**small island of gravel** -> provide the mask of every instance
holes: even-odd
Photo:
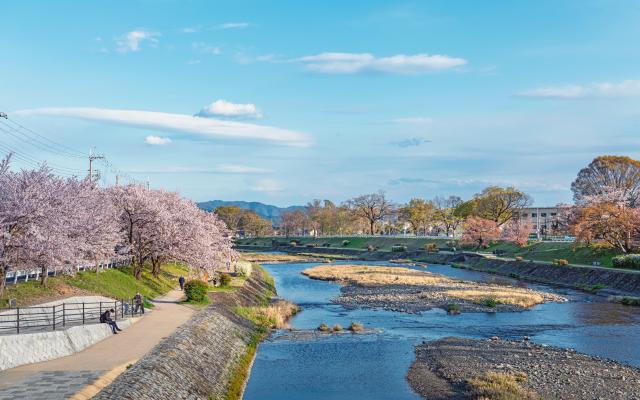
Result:
[[[567,301],[563,297],[550,293],[521,288],[453,279],[440,275],[408,268],[367,265],[323,265],[305,269],[303,274],[313,279],[334,281],[344,284],[341,295],[334,301],[347,307],[361,307],[378,308],[403,312],[419,312],[437,308],[457,312],[521,311],[541,303],[553,301]]]
[[[578,353],[570,349],[564,349],[534,344],[527,341],[479,340],[450,337],[426,343],[416,347],[416,358],[408,374],[407,378],[412,388],[424,398],[432,400],[447,399],[522,399],[526,400],[541,399],[640,399],[640,370],[611,361]]]

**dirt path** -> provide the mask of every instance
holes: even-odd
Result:
[[[182,291],[174,290],[154,301],[155,307],[142,318],[118,335],[114,335],[98,343],[83,351],[67,357],[49,361],[21,366],[0,373],[0,399],[10,398],[41,399],[68,398],[98,380],[105,384],[117,376],[117,372],[125,369],[127,365],[133,363],[145,354],[164,338],[189,319],[195,310],[177,303],[182,296]],[[65,393],[52,393],[58,385]],[[89,398],[87,395],[76,398]]]

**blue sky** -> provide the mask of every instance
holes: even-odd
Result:
[[[622,154],[640,158],[640,55],[638,51],[640,4],[636,1],[422,1],[310,2],[288,1],[135,1],[131,2],[3,1],[3,19],[0,25],[0,110],[9,113],[9,118],[62,145],[87,153],[91,147],[106,155],[112,169],[99,164],[105,185],[114,183],[114,172],[178,192],[193,199],[255,200],[279,205],[302,204],[313,198],[328,198],[338,202],[359,194],[383,190],[395,201],[454,194],[468,198],[488,184],[514,185],[530,193],[538,206],[571,200],[570,185],[578,170],[599,154]],[[0,144],[23,155],[16,167],[31,160],[47,161],[67,174],[86,169],[87,160],[25,142],[0,130]]]

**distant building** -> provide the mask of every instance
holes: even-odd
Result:
[[[521,209],[518,218],[531,226],[531,233],[536,235],[539,238],[547,236],[564,236],[569,234],[568,223],[568,218],[571,208],[569,205],[559,205],[552,207],[529,207]]]

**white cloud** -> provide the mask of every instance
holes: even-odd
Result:
[[[192,44],[192,48],[197,51],[204,54],[215,55],[220,55],[222,51],[221,52],[221,48],[217,46],[213,46],[202,42],[195,42],[193,43]]]
[[[394,123],[403,124],[417,124],[415,125],[429,124],[433,122],[433,119],[429,117],[423,117],[417,116],[419,117],[413,117],[397,118],[393,120]]]
[[[116,39],[117,46],[117,50],[122,53],[131,52],[136,52],[141,49],[142,43],[147,42],[152,46],[156,46],[158,42],[158,37],[161,36],[160,33],[152,32],[144,30],[136,30],[127,33]]]
[[[573,85],[551,86],[536,88],[517,94],[522,97],[545,98],[568,99],[599,97],[621,97],[640,96],[640,80],[626,80],[616,83],[605,82],[601,83],[594,83],[587,85]]]
[[[64,117],[104,122],[128,126],[198,135],[205,138],[214,139],[261,140],[292,146],[305,147],[311,145],[311,140],[306,134],[296,131],[261,125],[193,116],[184,114],[179,114],[133,110],[127,110],[92,108],[40,108],[34,109],[17,111],[16,114],[25,116],[36,115]]]
[[[160,146],[169,144],[173,141],[171,139],[167,137],[163,137],[152,135],[147,135],[144,142],[150,145],[160,145]]]
[[[440,71],[462,66],[467,64],[467,60],[460,58],[455,58],[444,55],[417,54],[413,55],[395,55],[387,57],[376,57],[369,53],[344,53],[326,52],[320,54],[302,57],[291,61],[304,64],[307,70],[318,73],[329,74],[353,74],[367,72],[372,72],[398,74],[416,74]]]
[[[267,169],[235,164],[221,164],[216,167],[215,171],[223,173],[238,174],[260,174],[272,172],[272,171]]]
[[[182,29],[183,34],[184,33],[194,33],[198,31],[198,29],[193,27],[186,27]]]
[[[246,22],[228,22],[230,23],[225,23],[221,24],[216,27],[218,29],[224,30],[231,29],[242,29],[247,28],[250,24]]]
[[[255,104],[248,103],[244,104],[234,103],[219,99],[202,108],[197,115],[203,117],[215,117],[217,116],[239,118],[237,117],[252,118],[261,118],[262,114]]]
[[[281,183],[275,180],[271,179],[260,179],[254,183],[252,189],[257,192],[274,193],[282,191],[283,187]]]

